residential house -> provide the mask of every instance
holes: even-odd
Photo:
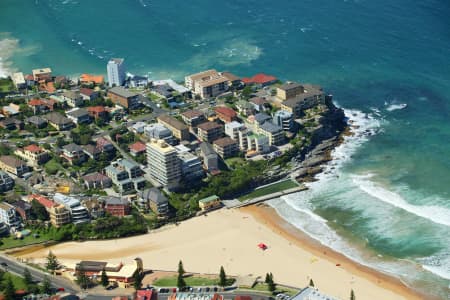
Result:
[[[32,70],[33,80],[37,82],[42,81],[51,81],[52,79],[52,72],[51,68],[44,68],[40,69],[36,69]]]
[[[281,127],[270,122],[266,122],[259,126],[257,133],[262,134],[268,137],[270,145],[280,145],[284,143],[285,141],[285,135],[283,130]]]
[[[139,141],[130,145],[129,146],[130,154],[135,157],[141,154],[145,154],[146,150],[146,145],[143,143]]]
[[[101,75],[82,74],[81,74],[80,78],[80,82],[81,84],[96,85],[100,85],[104,84],[104,77]]]
[[[7,116],[8,117],[12,117],[18,115],[20,112],[20,106],[16,104],[12,103],[10,103],[6,106],[3,106],[2,111],[3,115]]]
[[[210,98],[215,97],[227,91],[229,87],[229,81],[227,77],[220,73],[215,70],[209,70],[187,76],[185,78],[185,84],[187,88],[191,90],[202,98]]]
[[[41,117],[37,116],[31,116],[25,120],[26,123],[35,127],[39,129],[44,128],[48,125],[47,121]]]
[[[244,100],[241,100],[236,103],[236,107],[239,113],[244,116],[248,116],[254,114],[256,110],[254,105],[253,104],[249,102]]]
[[[99,96],[99,92],[92,89],[86,88],[80,88],[80,94],[83,99],[83,100],[87,101],[91,101],[97,99]]]
[[[117,87],[110,88],[107,93],[108,98],[110,98],[113,103],[120,105],[125,108],[128,109],[132,110],[137,108],[140,106],[139,99],[139,95],[124,88],[119,86],[115,86]]]
[[[112,180],[104,174],[97,172],[94,173],[91,173],[86,175],[82,177],[84,184],[87,189],[101,189],[110,188],[112,185]]]
[[[225,137],[214,141],[213,144],[214,149],[216,153],[220,155],[223,159],[235,156],[238,153],[239,149],[238,143],[236,141],[229,137]]]
[[[198,110],[189,110],[182,113],[181,112],[181,116],[183,120],[187,125],[191,127],[195,127],[199,124],[205,122],[206,120],[204,113]]]
[[[105,207],[106,212],[107,212],[112,215],[118,217],[123,217],[130,214],[131,210],[131,206],[129,200],[125,197],[120,197],[109,196],[105,197],[102,197],[101,200],[104,201]]]
[[[43,164],[49,160],[50,158],[49,152],[41,147],[35,144],[31,144],[22,148],[17,148],[14,154],[28,161],[28,163],[32,166],[37,166]]]
[[[138,164],[133,161],[126,159],[120,159],[112,163],[105,168],[105,173],[119,189],[120,193],[121,192],[129,191],[134,189],[136,190],[140,190],[144,188],[146,184],[146,181],[143,176],[144,172],[140,168]]]
[[[219,168],[218,165],[219,161],[217,153],[214,150],[213,146],[208,143],[204,142],[200,144],[200,156],[202,157],[203,161],[204,168],[209,172],[211,173],[218,172]]]
[[[22,72],[17,72],[12,74],[11,78],[14,84],[17,89],[21,89],[26,88],[26,83],[25,78]]]
[[[15,183],[14,179],[5,172],[4,171],[0,171],[0,192],[2,192],[2,193],[10,190],[13,189]]]
[[[148,207],[155,213],[159,216],[167,216],[169,209],[169,202],[166,196],[158,189],[153,187],[153,188],[146,189],[138,193],[138,202],[140,206],[145,208]]]
[[[231,122],[237,120],[237,114],[232,108],[226,107],[216,107],[214,110],[218,118],[224,122],[225,123]]]
[[[73,143],[63,146],[61,155],[60,156],[66,160],[72,165],[77,165],[82,163],[86,161],[87,159],[85,154],[83,150],[80,146]]]
[[[242,82],[247,85],[255,85],[261,87],[263,87],[276,83],[278,79],[275,77],[271,75],[267,75],[262,73],[259,73],[250,78],[242,78]]]
[[[150,139],[164,140],[167,144],[171,145],[175,145],[176,144],[176,140],[173,135],[171,131],[163,125],[159,123],[154,123],[156,124],[150,124],[144,127],[144,134]]]
[[[61,96],[62,99],[66,102],[68,106],[73,107],[78,107],[82,105],[84,101],[82,96],[81,96],[80,92],[76,91],[68,90],[69,91],[65,91]]]
[[[57,112],[52,112],[43,116],[43,118],[47,120],[49,124],[59,131],[62,131],[69,130],[74,127],[74,123],[72,121],[61,114]]]
[[[91,123],[91,118],[87,109],[85,108],[74,108],[66,112],[67,117],[73,122],[78,125],[81,124],[87,124]]]
[[[64,205],[65,208],[70,212],[70,216],[73,224],[80,224],[85,223],[90,221],[90,218],[87,210],[86,207],[82,206],[79,200],[73,197],[65,195],[58,193],[56,193],[53,198],[54,201],[59,204]]]
[[[115,155],[116,149],[111,141],[105,138],[105,137],[101,137],[96,140],[96,147],[102,152],[100,153],[104,153],[109,157],[111,157]]]
[[[39,99],[35,98],[28,101],[27,106],[31,108],[32,109],[34,114],[47,113],[53,111],[56,103],[56,101],[52,99]]]
[[[197,134],[199,139],[206,142],[210,143],[219,138],[222,137],[223,133],[223,126],[215,122],[211,122],[207,121],[209,122],[202,123],[197,126],[198,130]]]
[[[217,195],[213,195],[202,199],[198,201],[199,206],[202,211],[207,211],[212,209],[217,208],[221,206],[221,202],[219,197]]]
[[[159,123],[163,125],[171,131],[174,136],[180,140],[189,140],[189,136],[190,138],[188,127],[180,121],[168,115],[161,115],[157,117],[158,123]]]
[[[96,120],[101,119],[105,120],[108,116],[108,112],[104,106],[94,106],[90,107],[87,107],[87,110],[90,116]]]
[[[97,160],[99,159],[101,153],[102,153],[100,149],[95,145],[89,144],[81,146],[83,150],[83,151],[90,159]]]
[[[25,161],[19,159],[13,156],[7,155],[3,155],[5,156],[0,156],[0,169],[15,175],[19,177],[26,173],[30,171],[30,169],[27,165]]]
[[[181,171],[180,161],[177,155],[177,152],[175,148],[168,144],[163,140],[158,140],[152,139],[147,145],[147,156],[148,168],[150,176],[156,181],[170,190],[177,187],[181,179],[182,174]]]
[[[17,214],[16,210],[14,206],[6,202],[0,202],[0,222],[2,222],[8,226],[10,227],[19,226],[20,222],[20,220]]]
[[[254,97],[249,99],[249,103],[251,103],[254,107],[254,109],[258,112],[262,112],[267,110],[266,106],[269,102],[265,99],[260,97]]]
[[[0,120],[0,127],[1,127],[8,130],[23,129],[23,125],[24,125],[22,121],[14,118],[5,118],[7,119]]]

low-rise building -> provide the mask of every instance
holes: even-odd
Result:
[[[239,140],[239,133],[244,126],[245,128],[245,125],[236,121],[232,121],[234,122],[226,123],[225,126],[225,134],[231,138],[237,141]]]
[[[116,151],[116,149],[111,141],[104,137],[99,137],[96,141],[96,148],[100,150],[102,152],[100,153],[105,153],[109,156],[113,156]]]
[[[256,110],[254,105],[253,104],[249,102],[244,100],[241,100],[236,103],[236,107],[239,113],[244,116],[248,116],[254,114]]]
[[[12,74],[11,78],[14,84],[17,89],[22,89],[26,87],[26,83],[25,78],[22,72],[17,72]]]
[[[61,157],[68,161],[71,165],[77,165],[82,163],[87,160],[85,153],[82,148],[78,145],[77,145],[73,143],[63,146],[62,150]]]
[[[141,154],[145,154],[146,150],[146,145],[143,143],[139,141],[134,143],[130,145],[129,146],[130,154],[135,157]]]
[[[8,117],[12,117],[18,115],[20,112],[20,106],[13,103],[9,103],[7,106],[3,106],[2,111],[3,114]]]
[[[231,122],[237,120],[237,114],[232,108],[226,107],[216,107],[214,110],[218,118],[224,122],[225,123]]]
[[[109,165],[105,169],[106,174],[118,188],[120,192],[124,192],[134,190],[140,190],[144,188],[146,184],[146,181],[143,176],[143,172],[140,168],[138,164],[133,161],[126,159],[119,159]]]
[[[65,101],[68,106],[73,107],[77,107],[83,104],[84,100],[79,91],[75,91],[70,90],[66,91],[61,95],[61,98]]]
[[[26,160],[32,166],[37,166],[43,164],[49,160],[50,158],[49,152],[41,147],[35,144],[31,144],[22,148],[17,148],[14,154]]]
[[[32,206],[31,205],[31,204],[21,199],[19,200],[18,200],[13,203],[12,204],[16,210],[17,213],[23,221],[25,221],[29,219]]]
[[[124,88],[119,86],[115,86],[117,87],[110,88],[107,93],[108,98],[110,98],[113,103],[120,105],[125,108],[128,109],[132,110],[137,108],[140,106],[139,99],[139,95]]]
[[[202,123],[197,126],[198,130],[197,134],[199,139],[206,142],[210,143],[222,137],[223,135],[223,126],[215,122],[213,122],[207,121],[209,122]]]
[[[87,101],[91,101],[97,99],[99,95],[100,94],[96,91],[92,89],[86,88],[81,88],[80,90],[80,94],[83,99],[83,100]]]
[[[82,178],[87,189],[101,189],[110,188],[112,185],[112,180],[104,174],[97,172],[89,174],[88,174],[82,177]]]
[[[105,206],[105,210],[110,214],[114,216],[121,217],[123,217],[130,214],[131,210],[131,208],[129,200],[125,197],[118,197],[109,196],[105,197],[102,197],[101,200],[104,201]]]
[[[23,129],[23,122],[20,120],[13,118],[7,118],[0,121],[0,127],[8,130]]]
[[[44,128],[46,127],[48,123],[47,120],[44,119],[38,116],[31,116],[25,120],[25,123],[33,126],[39,129]]]
[[[43,81],[48,81],[52,80],[52,72],[51,68],[42,68],[40,69],[34,69],[32,70],[33,80],[37,82],[42,80]]]
[[[104,76],[100,75],[85,74],[81,74],[80,79],[80,83],[83,84],[101,85],[104,84]]]
[[[261,87],[263,87],[276,83],[278,79],[275,77],[271,75],[269,75],[262,73],[260,73],[253,76],[254,77],[247,78],[243,78],[241,79],[244,84],[249,85],[255,85]]]
[[[266,122],[259,126],[257,133],[267,136],[269,140],[270,145],[280,145],[284,143],[285,141],[285,135],[283,130],[281,127],[274,124],[270,122]]]
[[[104,106],[94,106],[90,107],[87,107],[87,110],[90,116],[96,120],[101,119],[105,120],[108,116],[108,112]]]
[[[213,146],[216,153],[220,155],[223,159],[235,156],[238,153],[239,149],[238,143],[236,141],[229,137],[224,137],[213,142]]]
[[[306,287],[298,292],[298,293],[290,298],[290,300],[325,300],[323,299],[330,300],[336,300],[339,298],[335,298],[320,292],[319,292],[317,288],[311,287]]]
[[[70,212],[64,205],[56,203],[56,202],[46,197],[37,194],[33,194],[27,197],[29,202],[36,201],[45,207],[45,208],[49,214],[51,224],[57,228],[71,222],[71,217]]]
[[[203,211],[207,211],[221,206],[221,202],[219,197],[215,195],[213,195],[206,198],[204,198],[198,201],[200,209]]]
[[[53,111],[56,104],[56,101],[52,99],[39,99],[35,98],[28,101],[27,106],[31,108],[32,109],[34,114],[46,113],[49,112]]]
[[[195,127],[201,123],[205,122],[206,120],[204,113],[198,110],[189,110],[182,113],[181,112],[181,116],[183,120],[187,125],[191,127]]]
[[[161,115],[157,117],[158,123],[159,123],[163,125],[171,131],[174,136],[180,140],[189,140],[189,132],[188,128],[185,124],[174,118],[168,115]]]
[[[270,144],[269,139],[267,136],[260,134],[261,135],[254,134],[251,134],[247,135],[247,150],[248,150],[247,154],[250,154],[251,152],[258,153],[268,153],[270,150]]]
[[[4,171],[0,171],[0,192],[2,192],[2,193],[10,190],[14,188],[15,183],[14,179],[5,172]]]
[[[175,145],[176,141],[171,131],[163,125],[159,123],[154,123],[156,124],[150,124],[144,127],[144,134],[150,139],[164,140],[167,144],[171,145]]]
[[[75,224],[80,224],[85,223],[90,221],[90,218],[87,210],[86,207],[82,206],[79,200],[73,197],[65,195],[58,193],[56,193],[53,198],[56,203],[64,205],[64,206],[70,213],[72,221]]]
[[[281,109],[289,112],[293,114],[294,118],[302,116],[304,110],[308,109],[320,104],[324,105],[326,101],[326,96],[321,87],[319,86],[315,86],[307,84],[303,84],[303,93],[299,94],[295,97],[284,101],[281,104]]]
[[[26,162],[17,158],[13,156],[7,155],[3,155],[5,156],[0,156],[0,169],[15,175],[19,177],[26,173],[30,171],[30,169],[26,163]]]
[[[265,99],[260,97],[254,97],[249,99],[249,103],[251,103],[254,107],[254,109],[258,112],[262,112],[267,110],[266,106],[268,103],[269,102]]]
[[[78,125],[81,124],[87,124],[91,123],[91,118],[86,108],[75,108],[66,112],[67,117],[76,124]]]
[[[229,87],[229,81],[227,77],[220,73],[215,70],[209,70],[187,76],[185,78],[185,84],[187,88],[191,90],[202,98],[208,98],[215,97],[227,91]]]
[[[0,222],[2,222],[8,226],[10,227],[17,226],[20,224],[20,220],[17,214],[15,207],[10,204],[6,202],[0,202]]]
[[[304,89],[303,85],[300,84],[295,82],[288,82],[276,88],[276,97],[283,101],[286,100],[293,98],[303,93],[304,93]]]
[[[48,123],[56,129],[60,131],[70,130],[74,127],[74,123],[72,121],[61,114],[57,112],[52,112],[43,116],[44,119],[48,121]]]
[[[161,217],[167,216],[169,209],[169,203],[167,198],[159,189],[155,188],[151,188],[138,192],[138,202],[141,207],[145,208],[149,207],[154,213]]]
[[[276,112],[275,113],[273,117],[273,123],[278,126],[282,128],[285,132],[289,132],[292,131],[293,127],[293,114],[290,112],[284,110],[280,110]]]
[[[219,171],[218,162],[219,164],[219,159],[217,154],[214,150],[213,146],[208,143],[204,142],[200,144],[200,156],[202,157],[203,161],[204,168],[210,173],[214,173]]]

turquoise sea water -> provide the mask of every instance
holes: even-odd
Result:
[[[283,217],[317,239],[365,264],[396,275],[413,287],[444,299],[448,299],[450,280],[450,83],[450,2],[442,0],[375,0],[229,1],[221,2],[202,0],[183,1],[139,0],[46,0],[1,0],[0,5],[0,55],[3,68],[18,69],[26,73],[33,68],[49,66],[57,73],[76,75],[84,72],[105,73],[105,63],[111,57],[125,57],[130,73],[150,74],[153,78],[171,77],[180,80],[186,74],[212,67],[245,76],[262,71],[276,75],[282,79],[322,84],[334,96],[339,105],[349,110],[348,114],[360,127],[358,138],[351,139],[336,152],[337,161],[308,192],[275,200],[271,203]]]

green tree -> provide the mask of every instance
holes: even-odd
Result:
[[[353,290],[352,288],[350,295],[350,300],[355,300],[356,298]]]
[[[83,267],[80,267],[77,272],[77,282],[79,286],[83,289],[87,289],[89,287],[90,283],[90,281]]]
[[[15,288],[13,283],[11,277],[8,276],[6,280],[5,287],[3,293],[4,299],[7,300],[13,300],[15,295]]]
[[[185,286],[186,288],[186,283],[182,275],[180,274],[178,274],[177,281],[177,287],[180,289],[184,288]]]
[[[141,289],[142,285],[142,275],[140,271],[138,270],[136,270],[133,276],[134,281],[133,285],[136,291],[140,289]]]
[[[28,268],[25,268],[23,272],[23,279],[24,283],[27,287],[33,283],[33,280],[30,272]]]
[[[265,279],[265,283],[268,284],[270,280],[270,276],[269,273],[266,273]]]
[[[223,266],[221,266],[219,276],[219,286],[224,287],[227,285],[227,280],[225,272]]]
[[[312,279],[310,279],[309,284],[310,287],[314,287],[314,283]]]
[[[103,269],[101,275],[101,283],[103,287],[107,287],[109,283],[109,279],[106,273],[105,269]]]
[[[53,274],[59,266],[59,263],[56,256],[51,252],[53,251],[49,251],[49,253],[47,256],[47,262],[46,266],[47,270],[51,271]]]
[[[178,266],[178,274],[182,276],[186,273],[185,272],[182,261],[180,259]]]
[[[274,282],[272,273],[269,273],[268,276],[268,280],[267,285],[268,283],[268,289],[270,292],[274,292],[276,289],[276,284]]]
[[[32,200],[31,203],[31,216],[33,219],[37,219],[43,221],[48,221],[49,219],[49,215],[47,211],[44,206],[37,201],[36,200]]]
[[[48,276],[44,276],[41,287],[41,292],[45,294],[51,294],[51,284],[50,280]]]

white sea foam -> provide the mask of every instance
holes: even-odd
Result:
[[[11,62],[9,60],[14,53],[18,50],[19,43],[19,39],[9,38],[5,38],[1,40],[0,41],[0,78],[7,77],[14,71],[12,68]]]
[[[399,110],[404,109],[408,106],[407,105],[406,103],[402,103],[400,104],[391,104],[386,107],[386,110],[390,112],[395,110]]]
[[[443,225],[450,226],[450,210],[440,206],[432,206],[426,205],[418,206],[409,203],[398,194],[389,190],[370,180],[372,176],[369,174],[365,176],[358,176],[356,175],[352,176],[354,183],[362,190],[371,196],[377,199],[408,212],[428,220],[434,223]]]

